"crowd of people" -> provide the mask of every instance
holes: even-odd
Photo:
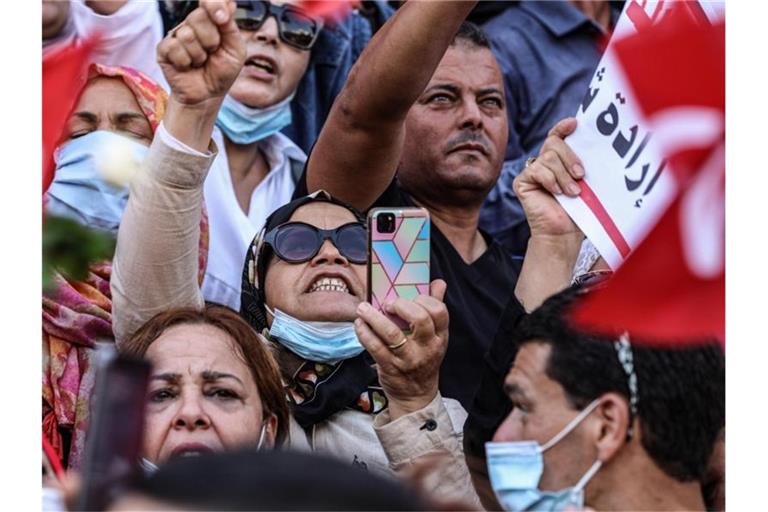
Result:
[[[322,18],[298,2],[205,0],[173,6],[171,2],[43,0],[43,53],[102,34],[56,155],[56,174],[45,198],[47,210],[117,237],[113,259],[93,264],[85,281],[58,274],[43,298],[43,435],[70,474],[81,472],[88,441],[98,344],[111,342],[121,354],[151,362],[140,464],[145,474],[111,504],[111,509],[561,510],[565,507],[628,510],[723,510],[724,504],[725,361],[717,339],[678,349],[650,347],[626,332],[600,336],[574,329],[566,320],[571,306],[604,282],[607,267],[555,197],[578,197],[585,169],[565,140],[577,127],[573,115],[601,55],[596,44],[614,25],[622,7],[608,2],[362,2],[354,11]],[[395,298],[380,311],[368,302],[366,213],[373,208],[423,207],[430,216],[429,293]],[[142,166],[126,185],[108,182],[99,170],[101,153],[112,145],[124,147]],[[43,485],[58,488],[50,474]],[[405,320],[405,331],[389,315]]]

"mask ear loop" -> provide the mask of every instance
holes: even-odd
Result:
[[[542,453],[556,444],[566,436],[588,415],[595,409],[600,402],[599,398],[593,401],[566,425],[563,429],[540,448],[540,453]]]
[[[263,422],[263,423],[259,439],[256,448],[257,451],[260,451],[262,448],[262,446],[264,439],[266,431],[266,428],[268,424],[267,422]]]
[[[574,487],[573,490],[575,492],[580,492],[592,478],[601,467],[603,461],[597,460],[589,469]]]

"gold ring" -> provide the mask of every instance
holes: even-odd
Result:
[[[388,348],[391,350],[395,350],[400,348],[406,344],[409,341],[407,337],[404,337],[402,341],[399,343],[395,345],[388,345]]]
[[[525,166],[523,167],[527,168],[533,164],[536,160],[536,157],[529,157],[525,162]]]

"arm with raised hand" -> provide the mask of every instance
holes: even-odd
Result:
[[[363,210],[367,209],[386,188],[392,180],[399,161],[404,139],[404,122],[409,110],[427,85],[460,25],[476,2],[470,1],[428,2],[412,1],[402,6],[374,36],[351,71],[343,89],[333,106],[307,164],[307,189],[311,192],[321,188]]]
[[[515,290],[516,297],[528,313],[536,308],[552,295],[568,287],[571,282],[572,273],[584,235],[556,199],[556,195],[578,196],[581,190],[579,182],[585,175],[579,158],[563,140],[576,129],[576,118],[566,118],[557,123],[550,131],[536,160],[521,173],[514,181],[515,192],[523,207],[530,227],[531,233],[521,271]]]
[[[245,56],[244,43],[234,22],[234,1],[203,1],[176,30],[165,38],[157,48],[158,61],[171,87],[171,94],[167,110],[140,173],[131,185],[130,197],[120,226],[111,282],[113,305],[113,328],[118,344],[125,340],[140,326],[156,314],[169,308],[188,306],[202,307],[203,299],[197,283],[199,229],[204,179],[216,153],[211,137],[216,116],[222,100],[241,69]]]

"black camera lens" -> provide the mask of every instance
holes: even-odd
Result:
[[[382,213],[377,216],[377,231],[380,233],[393,233],[395,230],[395,213]]]

